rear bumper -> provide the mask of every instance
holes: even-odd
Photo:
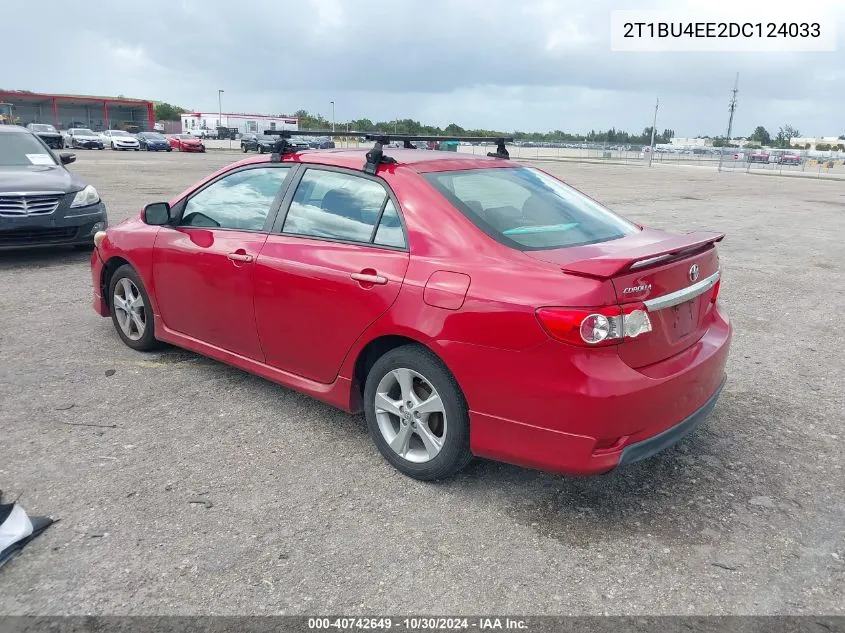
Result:
[[[464,391],[471,409],[470,447],[475,455],[542,470],[583,475],[607,473],[622,464],[646,458],[680,440],[702,422],[715,403],[723,385],[732,332],[728,318],[717,303],[711,315],[709,328],[699,340],[678,355],[637,371],[624,363],[614,347],[575,352],[568,346],[551,342],[527,351],[506,354],[489,353],[477,347],[466,352],[476,356],[466,375],[460,358],[447,359]],[[500,389],[490,389],[490,385],[501,385]]]
[[[632,463],[646,459],[676,444],[700,425],[707,417],[715,405],[727,380],[725,376],[714,394],[706,401],[704,405],[683,421],[668,429],[650,438],[628,445],[624,448],[617,464],[619,466]]]

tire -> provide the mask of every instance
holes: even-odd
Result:
[[[117,269],[110,280],[108,298],[113,324],[122,341],[129,347],[138,351],[146,351],[158,347],[159,343],[155,338],[154,331],[154,320],[149,297],[136,271],[130,265],[126,264]],[[142,300],[141,311],[136,314],[143,323],[143,331],[141,332],[137,321],[130,316],[129,320],[128,333],[121,324],[121,320],[126,323],[124,316],[128,316],[127,312],[116,306],[116,291],[119,299],[127,296],[126,291],[127,285],[124,280],[129,281],[128,285],[132,290],[129,297],[138,297]]]
[[[264,154],[264,147],[260,145],[259,144],[258,153],[260,154]]]
[[[139,148],[135,148],[135,151],[140,151],[140,146]]]
[[[430,481],[451,477],[466,466],[472,458],[469,445],[469,417],[467,405],[457,382],[443,362],[431,351],[421,345],[406,345],[389,351],[377,360],[367,375],[364,392],[364,406],[367,423],[372,439],[385,459],[405,475],[419,480]],[[435,394],[439,397],[438,411],[417,415],[416,407],[422,402],[432,402]],[[413,391],[412,400],[408,400],[408,391],[402,388],[399,377],[409,378]],[[409,411],[403,407],[406,401],[416,401]],[[381,403],[390,403],[386,408],[376,407],[377,396]],[[391,442],[400,446],[398,451],[391,447]]]
[[[243,153],[247,153],[247,148],[245,144],[243,144],[241,145],[242,151]]]

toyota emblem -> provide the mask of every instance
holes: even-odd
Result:
[[[688,273],[689,281],[694,282],[699,278],[699,267],[697,264],[693,264],[690,268]]]

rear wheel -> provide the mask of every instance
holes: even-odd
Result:
[[[438,357],[429,350],[419,345],[408,345],[391,350],[377,360],[367,376],[364,394],[365,415],[371,436],[382,455],[395,467],[408,476],[422,480],[434,480],[450,477],[466,466],[472,457],[469,446],[469,421],[468,408],[456,380]]]
[[[247,148],[245,144],[243,144],[241,145],[242,151],[243,153],[247,153]]]
[[[150,301],[141,279],[130,265],[126,264],[117,269],[111,279],[109,286],[109,301],[113,323],[118,334],[125,344],[132,349],[143,351],[155,348],[158,344],[154,335],[154,319]]]

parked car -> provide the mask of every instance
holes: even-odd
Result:
[[[104,144],[108,145],[113,150],[131,150],[140,151],[140,143],[137,139],[126,131],[111,129],[105,131],[101,134]]]
[[[245,153],[249,151],[255,151],[262,153],[272,152],[280,137],[251,133],[247,133],[242,136],[240,140],[241,150]]]
[[[747,154],[747,161],[750,163],[769,163],[769,153],[762,151],[755,151]]]
[[[62,135],[53,125],[40,123],[31,123],[26,126],[26,128],[37,135],[50,147],[56,149],[64,149],[64,139]]]
[[[210,138],[217,138],[219,134],[217,129],[207,128],[196,128],[192,129],[185,130],[184,134],[187,134],[201,139]]]
[[[172,148],[168,142],[167,138],[163,135],[156,132],[142,132],[136,135],[140,148],[149,151],[172,151]]]
[[[386,460],[408,476],[426,480],[447,477],[463,468],[473,455],[559,472],[597,474],[650,456],[688,435],[711,411],[723,386],[732,329],[719,297],[720,271],[717,244],[725,235],[709,231],[675,234],[636,225],[540,170],[508,160],[478,156],[397,149],[384,152],[394,163],[370,163],[363,150],[256,156],[222,168],[168,202],[149,203],[139,214],[96,236],[97,250],[91,259],[95,311],[112,319],[119,337],[132,349],[149,350],[161,341],[192,350],[318,398],[347,411],[363,411],[374,442]]]
[[[783,154],[779,158],[779,164],[784,165],[802,165],[802,159],[800,154],[792,152],[788,152]]]
[[[316,149],[335,149],[335,143],[332,139],[328,138],[316,138],[318,139],[313,139],[308,143],[311,148]]]
[[[200,139],[189,134],[178,134],[167,137],[170,147],[179,151],[194,152],[205,152],[205,147]]]
[[[44,141],[31,131],[19,126],[1,125],[0,130],[0,250],[15,249],[47,245],[66,245],[90,248],[93,244],[93,234],[107,227],[106,209],[95,188],[65,167],[76,159],[76,155],[69,152],[62,153],[58,159]]]
[[[88,128],[75,127],[67,130],[66,146],[72,149],[82,148],[87,149],[96,149],[100,150],[104,149],[104,143],[101,136]]]

